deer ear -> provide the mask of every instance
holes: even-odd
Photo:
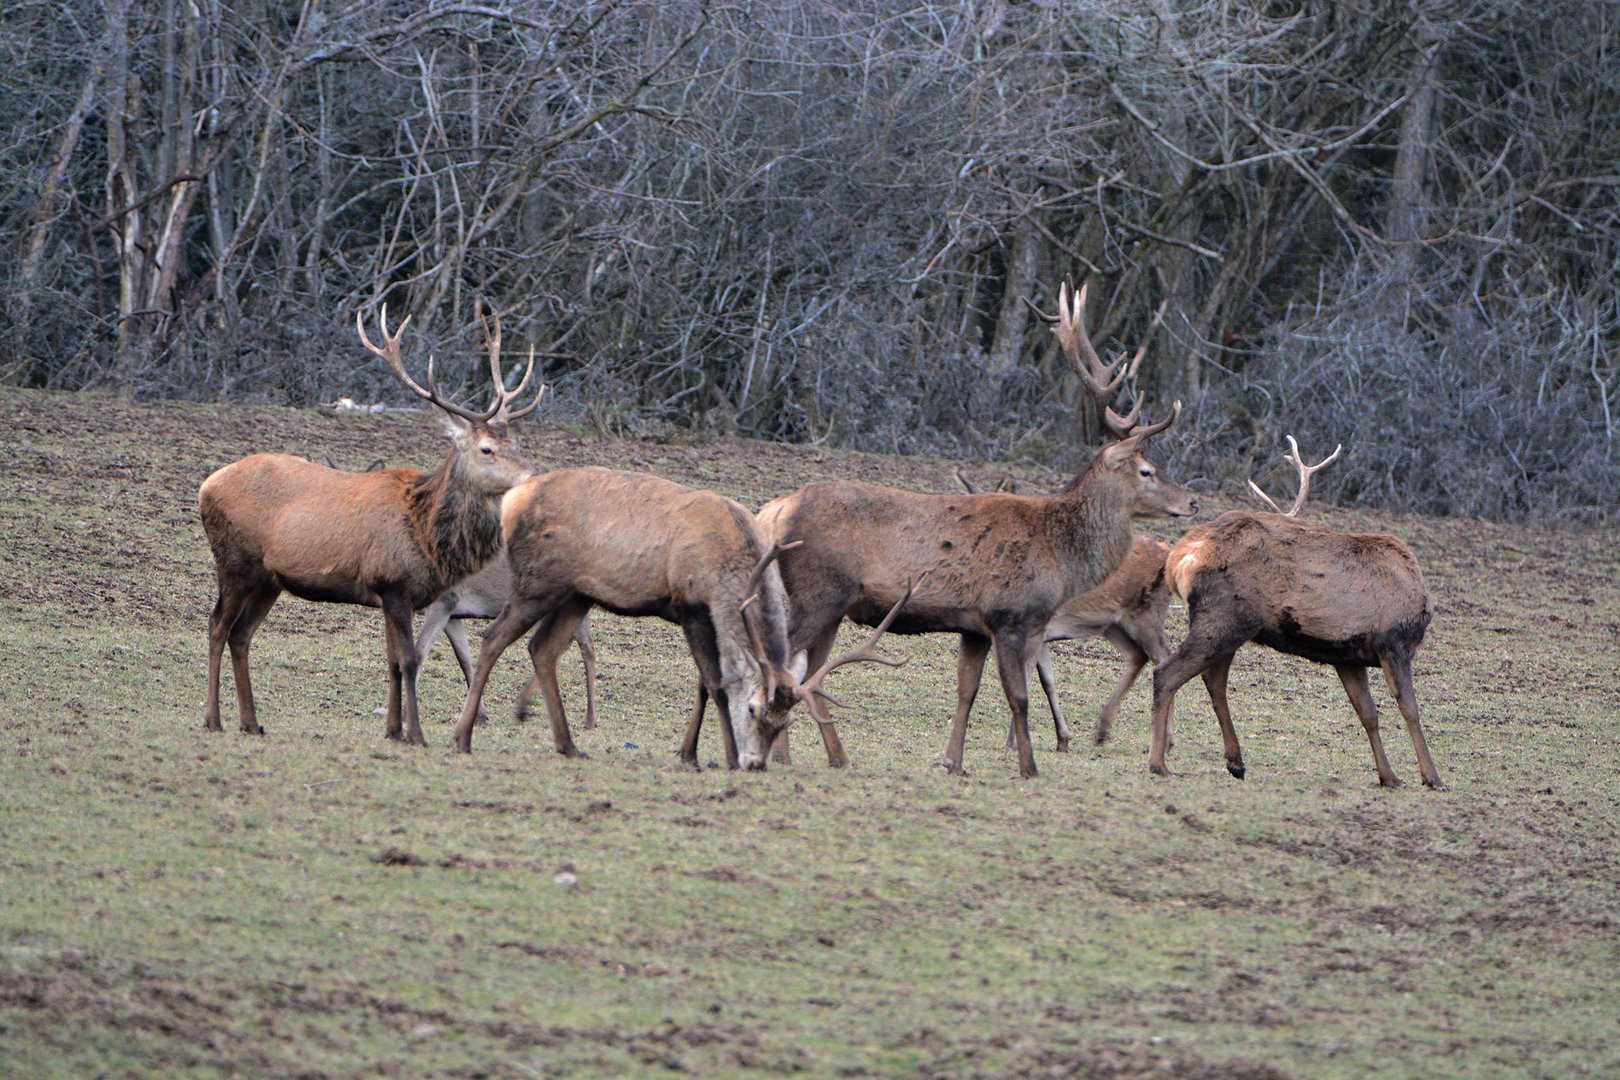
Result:
[[[448,413],[441,411],[438,414],[441,427],[446,437],[454,441],[471,428],[471,424],[467,421]]]
[[[1102,452],[1104,464],[1109,468],[1116,469],[1130,465],[1139,449],[1140,439],[1136,436],[1131,436],[1123,440],[1115,442],[1104,448]]]

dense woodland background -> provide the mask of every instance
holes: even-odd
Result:
[[[1316,482],[1320,498],[1430,512],[1608,522],[1620,500],[1620,309],[1620,4],[1603,0],[835,2],[308,0],[10,0],[0,28],[0,380],[28,386],[229,401],[404,400],[389,374],[356,344],[354,312],[413,316],[408,348],[477,385],[475,297],[501,309],[509,359],[531,340],[549,354],[550,415],[620,434],[731,431],[884,450],[1079,462],[1096,424],[1023,297],[1048,310],[1065,272],[1091,281],[1090,321],[1101,350],[1134,347],[1161,301],[1168,310],[1135,386],[1154,415],[1181,397],[1188,413],[1159,451],[1180,478],[1225,484],[1272,468],[1283,433],[1297,433],[1312,458],[1344,442],[1346,456]]]

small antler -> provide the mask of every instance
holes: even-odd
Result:
[[[833,723],[822,701],[843,708],[844,704],[824,689],[824,678],[840,667],[853,662],[872,662],[894,667],[902,666],[908,661],[904,658],[896,659],[876,652],[877,643],[912,596],[915,583],[926,576],[926,572],[914,580],[909,580],[905,592],[861,646],[832,657],[814,673],[799,683],[798,696],[807,704],[813,719],[822,724]]]
[[[1024,302],[1037,317],[1048,324],[1067,358],[1096,404],[1105,425],[1116,438],[1123,439],[1134,433],[1133,429],[1140,416],[1141,400],[1137,400],[1127,415],[1121,416],[1111,408],[1112,394],[1124,381],[1136,375],[1148,347],[1167,310],[1168,297],[1161,302],[1135,354],[1128,359],[1123,352],[1111,362],[1104,363],[1093,346],[1084,322],[1084,310],[1089,282],[1075,295],[1071,278],[1066,277],[1060,288],[1057,315],[1047,315],[1025,297]]]
[[[1332,454],[1316,464],[1308,467],[1301,459],[1297,442],[1292,435],[1287,435],[1286,439],[1290,448],[1287,458],[1295,466],[1300,478],[1300,486],[1295,500],[1291,508],[1285,512],[1263,491],[1250,479],[1249,486],[1274,512],[1293,518],[1304,506],[1312,476],[1337,458],[1342,450],[1342,444],[1338,444]]]

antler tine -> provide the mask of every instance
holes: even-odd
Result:
[[[1126,415],[1122,417],[1109,406],[1105,406],[1103,418],[1105,425],[1116,438],[1122,440],[1130,436],[1134,427],[1140,418],[1142,406],[1142,399],[1138,397]]]
[[[1073,291],[1072,284],[1066,280],[1060,290],[1058,325],[1052,327],[1067,358],[1089,392],[1104,406],[1129,373],[1122,365],[1125,358],[1123,354],[1110,363],[1103,362],[1092,344],[1084,319],[1084,310],[1090,282],[1082,285],[1077,294]]]
[[[1342,450],[1342,444],[1337,444],[1333,453],[1315,465],[1309,466],[1305,465],[1300,456],[1297,442],[1291,434],[1286,437],[1290,447],[1288,458],[1295,466],[1300,476],[1300,486],[1295,502],[1285,516],[1295,516],[1304,506],[1312,476],[1337,458]]]
[[[1178,418],[1182,407],[1182,402],[1178,399],[1173,403],[1169,414],[1164,420],[1151,424],[1134,426],[1129,429],[1126,437],[1134,438],[1140,441],[1160,433],[1172,426]],[[1136,414],[1139,410],[1133,409],[1132,414]]]
[[[431,355],[428,366],[428,385],[425,389],[413,379],[404,368],[399,346],[405,329],[412,316],[407,316],[391,335],[387,327],[386,304],[380,310],[380,328],[385,344],[380,348],[370,340],[363,327],[363,312],[357,309],[356,314],[357,331],[364,347],[383,359],[400,379],[414,392],[445,411],[471,421],[487,420],[489,416],[465,408],[448,401],[439,394],[433,374],[433,360]]]
[[[819,723],[832,723],[820,703],[821,699],[841,708],[846,705],[824,689],[824,678],[840,667],[853,662],[873,662],[892,667],[904,666],[908,658],[895,659],[876,652],[877,643],[912,596],[916,582],[926,576],[926,572],[914,580],[909,580],[905,592],[860,647],[842,653],[828,660],[813,674],[799,684],[799,696],[806,701],[813,718]]]
[[[1300,478],[1300,486],[1292,507],[1286,512],[1250,479],[1249,486],[1273,511],[1284,516],[1295,517],[1305,504],[1311,479],[1315,473],[1336,460],[1342,450],[1342,444],[1337,444],[1333,453],[1314,465],[1306,465],[1300,457],[1297,441],[1292,435],[1285,436],[1290,448],[1285,458],[1295,466]]]
[[[534,371],[535,347],[531,344],[526,368],[516,387],[510,391],[501,391],[503,403],[504,415],[507,420],[514,420],[534,412],[541,402],[547,388],[546,384],[541,384],[533,401],[517,410],[512,410],[507,407],[511,401],[519,398],[529,384]]]

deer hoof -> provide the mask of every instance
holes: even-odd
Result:
[[[1166,765],[1159,763],[1150,763],[1150,772],[1154,775],[1169,777],[1171,774]]]
[[[1069,752],[1070,746],[1070,740],[1066,738],[1057,740],[1056,748],[1056,752],[1063,753]]]
[[[1236,779],[1244,779],[1246,772],[1246,768],[1242,760],[1234,761],[1226,761],[1226,767],[1229,773]]]
[[[1438,791],[1444,791],[1449,790],[1447,786],[1436,774],[1434,777],[1424,777],[1424,785],[1431,790]]]

